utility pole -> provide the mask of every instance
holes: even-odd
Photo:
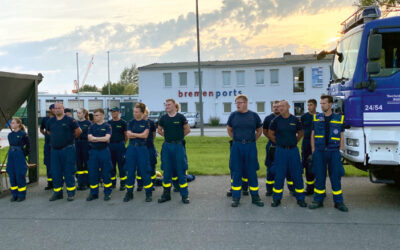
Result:
[[[78,56],[78,52],[76,52],[76,58],[77,74],[77,87],[78,101],[79,99],[79,95],[80,89],[79,91],[80,86],[79,79],[79,69]]]
[[[203,136],[204,136],[204,126],[203,111],[203,107],[202,94],[203,96],[202,89],[202,77],[201,72],[200,53],[200,44],[199,27],[199,23],[198,4],[198,0],[196,0],[196,16],[197,36],[197,44],[198,64],[198,78],[199,84],[198,82],[199,90],[199,95],[200,115],[200,135]]]
[[[110,68],[109,55],[109,51],[107,51],[108,65],[108,94],[109,96],[111,91],[110,90],[111,86],[109,85],[111,84],[110,81]]]

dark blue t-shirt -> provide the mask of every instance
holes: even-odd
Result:
[[[59,149],[66,147],[66,146],[74,144],[75,130],[75,129],[79,128],[79,126],[75,119],[65,115],[61,120],[57,120],[57,118],[55,117],[50,118],[47,124],[46,130],[50,132],[50,143],[52,147],[52,148]]]
[[[277,117],[272,121],[269,129],[273,131],[275,131],[276,142],[277,146],[285,147],[286,146],[296,146],[297,144],[297,135],[296,135],[298,131],[302,130],[301,122],[295,116],[291,115],[287,118],[283,118],[281,115]]]
[[[112,129],[112,135],[110,139],[110,142],[114,143],[118,143],[124,141],[125,141],[125,133],[127,130],[127,123],[125,120],[121,119],[117,121],[111,120],[108,121],[108,124],[110,124]]]
[[[29,138],[25,131],[21,130],[17,131],[19,132],[14,132],[14,131],[8,134],[8,138],[9,144],[10,146],[19,147],[22,149],[26,146],[26,148],[29,152],[30,145]]]
[[[273,113],[271,114],[266,117],[265,118],[263,122],[263,129],[267,129],[268,130],[271,123],[274,118],[278,116]],[[271,144],[275,146],[275,142],[274,144],[271,140],[270,142]]]
[[[88,130],[92,123],[91,122],[87,120],[82,120],[84,121],[78,121],[79,127],[81,128],[82,132],[79,138],[81,140],[88,140]]]
[[[97,123],[93,123],[89,128],[88,133],[88,135],[91,135],[95,137],[103,137],[107,135],[108,134],[112,134],[111,130],[111,126],[108,123],[104,122],[103,124],[99,125]],[[95,149],[100,150],[105,148],[108,147],[108,143],[106,142],[90,142],[90,145],[92,149]]]
[[[50,117],[47,116],[43,118],[41,124],[40,129],[41,129],[45,130],[47,125],[48,120],[49,122]],[[46,132],[44,136],[45,136],[45,144],[50,144],[50,135]]]
[[[130,131],[133,133],[138,133],[138,134],[142,133],[147,129],[149,129],[149,122],[146,120],[141,120],[139,121],[135,119],[133,119],[129,122],[128,127],[128,131]],[[141,143],[146,142],[146,139],[144,138],[134,138],[130,139],[131,144],[132,143]]]
[[[312,129],[313,119],[313,115],[308,112],[301,116],[301,123],[303,128],[304,134],[304,139],[310,139],[311,137]]]
[[[153,133],[156,132],[156,127],[154,121],[153,121],[149,119],[147,120],[149,124],[149,136],[147,138],[147,142],[153,143],[154,142]]]
[[[174,117],[170,117],[167,113],[161,117],[159,121],[159,126],[163,127],[164,133],[164,137],[166,142],[178,141],[182,141],[184,138],[184,127],[188,122],[186,118],[183,114],[179,113],[177,113]]]
[[[259,118],[258,114],[250,110],[249,110],[245,113],[241,113],[237,111],[231,113],[228,119],[227,125],[231,127],[233,130],[233,141],[255,141],[255,131],[262,126],[260,116]]]

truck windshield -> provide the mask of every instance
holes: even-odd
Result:
[[[358,53],[360,45],[362,32],[361,31],[346,37],[338,43],[337,52],[342,53],[343,55],[343,61],[339,63],[339,56],[335,55],[333,66],[333,74],[332,76],[333,80],[339,80],[348,79],[352,78],[354,73],[357,62]]]

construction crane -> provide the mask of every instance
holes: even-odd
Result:
[[[85,83],[89,72],[94,62],[94,56],[92,56],[87,68],[87,70],[82,81],[81,85],[79,87],[78,81],[76,80],[74,80],[74,90],[73,88],[72,93],[78,93],[79,89],[83,87]]]

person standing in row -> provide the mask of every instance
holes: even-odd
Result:
[[[24,126],[20,118],[13,118],[11,124],[12,132],[8,134],[9,147],[7,163],[6,170],[9,176],[11,193],[12,195],[11,202],[17,201],[18,202],[25,200],[26,194],[26,175],[28,167],[27,166],[25,157],[29,154],[30,146],[29,139]]]
[[[299,152],[297,145],[298,141],[302,138],[303,134],[302,128],[299,119],[289,113],[290,106],[287,101],[281,101],[279,105],[280,116],[276,117],[272,122],[269,129],[269,135],[272,141],[277,144],[274,163],[271,171],[274,173],[275,179],[273,190],[273,201],[271,205],[273,207],[279,206],[281,202],[285,177],[286,178],[288,171],[293,180],[295,190],[294,194],[297,200],[297,204],[301,207],[306,207],[303,181],[302,176],[302,167]]]
[[[146,193],[146,202],[152,202],[152,190],[153,185],[150,174],[151,170],[149,159],[149,154],[146,140],[149,134],[149,123],[147,120],[143,119],[146,108],[145,104],[138,102],[134,109],[134,118],[129,122],[128,127],[127,136],[130,140],[126,155],[125,168],[128,174],[127,183],[126,182],[127,191],[126,195],[123,201],[127,202],[133,199],[133,193],[136,173],[139,169]]]
[[[262,135],[261,120],[258,114],[248,109],[248,98],[244,95],[237,95],[235,98],[235,102],[237,109],[237,111],[231,113],[228,119],[227,126],[227,130],[228,134],[233,140],[232,146],[230,152],[230,158],[229,160],[231,169],[232,181],[232,207],[238,207],[240,201],[241,195],[243,172],[247,172],[250,193],[252,197],[252,203],[258,206],[264,206],[264,204],[261,200],[258,193],[259,188],[258,186],[257,171],[259,168],[257,153],[256,140]]]
[[[108,146],[110,139],[112,131],[110,125],[104,121],[104,109],[95,109],[94,112],[94,123],[89,127],[88,134],[88,139],[90,143],[89,160],[88,164],[89,172],[90,193],[87,198],[87,202],[98,198],[100,177],[102,177],[103,181],[104,189],[104,200],[107,201],[111,199],[112,186],[111,175],[112,167],[111,156],[110,151]]]
[[[76,174],[77,178],[78,186],[77,190],[85,190],[89,187],[88,170],[89,151],[88,134],[88,130],[91,124],[88,120],[89,119],[87,110],[82,108],[77,109],[78,124],[82,131],[82,134],[77,138],[75,142],[76,152],[76,160],[77,170]]]
[[[322,95],[320,101],[321,109],[324,113],[314,115],[313,126],[313,130],[311,134],[311,145],[313,154],[312,165],[313,163],[312,169],[315,174],[316,178],[314,193],[314,201],[310,204],[309,208],[312,209],[323,207],[323,202],[326,195],[325,189],[327,170],[328,170],[331,183],[334,203],[335,208],[343,212],[347,212],[348,210],[343,201],[343,196],[341,186],[341,178],[345,173],[341,160],[341,152],[344,146],[344,116],[332,113],[333,97],[329,95]]]
[[[164,189],[161,197],[157,202],[162,203],[171,200],[171,195],[170,195],[172,183],[172,175],[175,169],[177,175],[183,204],[189,204],[188,188],[187,177],[186,179],[187,161],[186,154],[183,143],[184,137],[185,136],[190,133],[190,128],[187,120],[185,116],[177,112],[176,103],[175,99],[167,99],[165,102],[166,111],[167,113],[160,118],[158,128],[158,133],[165,138],[165,140],[162,146],[161,157],[161,168],[164,172],[163,179],[163,185]]]
[[[44,151],[44,165],[46,166],[47,180],[47,185],[44,190],[51,190],[53,187],[53,181],[51,171],[51,158],[50,154],[51,149],[50,140],[50,135],[47,133],[46,128],[47,123],[51,117],[52,118],[54,115],[53,111],[54,107],[54,103],[49,106],[49,111],[47,111],[47,116],[43,118],[40,128],[40,132],[44,135],[45,139],[44,148],[43,153]]]
[[[300,120],[303,128],[304,134],[301,150],[302,162],[303,169],[305,170],[307,188],[306,186],[306,195],[312,195],[314,192],[315,175],[312,172],[312,163],[311,159],[312,154],[311,145],[311,138],[313,118],[316,113],[317,100],[313,99],[308,99],[307,104],[308,112],[302,115]]]
[[[143,119],[149,122],[149,134],[146,140],[146,144],[149,152],[149,158],[151,169],[151,179],[153,183],[154,184],[156,177],[156,172],[157,156],[157,152],[154,144],[154,140],[156,137],[156,129],[155,122],[152,120],[148,118],[150,112],[146,107],[146,110]]]
[[[55,103],[54,109],[55,117],[53,117],[47,122],[46,131],[50,134],[51,154],[51,166],[54,190],[52,197],[48,200],[53,201],[60,199],[63,199],[63,192],[64,180],[66,185],[68,197],[68,201],[73,201],[74,199],[76,188],[74,175],[76,171],[76,152],[74,143],[74,139],[79,137],[82,132],[77,122],[72,118],[65,115],[63,103]]]
[[[120,118],[120,110],[117,106],[111,109],[111,113],[112,119],[107,122],[110,124],[112,129],[112,134],[110,140],[109,148],[111,153],[111,159],[113,167],[111,174],[112,186],[115,189],[116,185],[117,164],[118,164],[118,168],[120,179],[120,191],[125,190],[125,185],[127,177],[124,169],[125,153],[126,152],[125,143],[127,140],[127,122]]]

